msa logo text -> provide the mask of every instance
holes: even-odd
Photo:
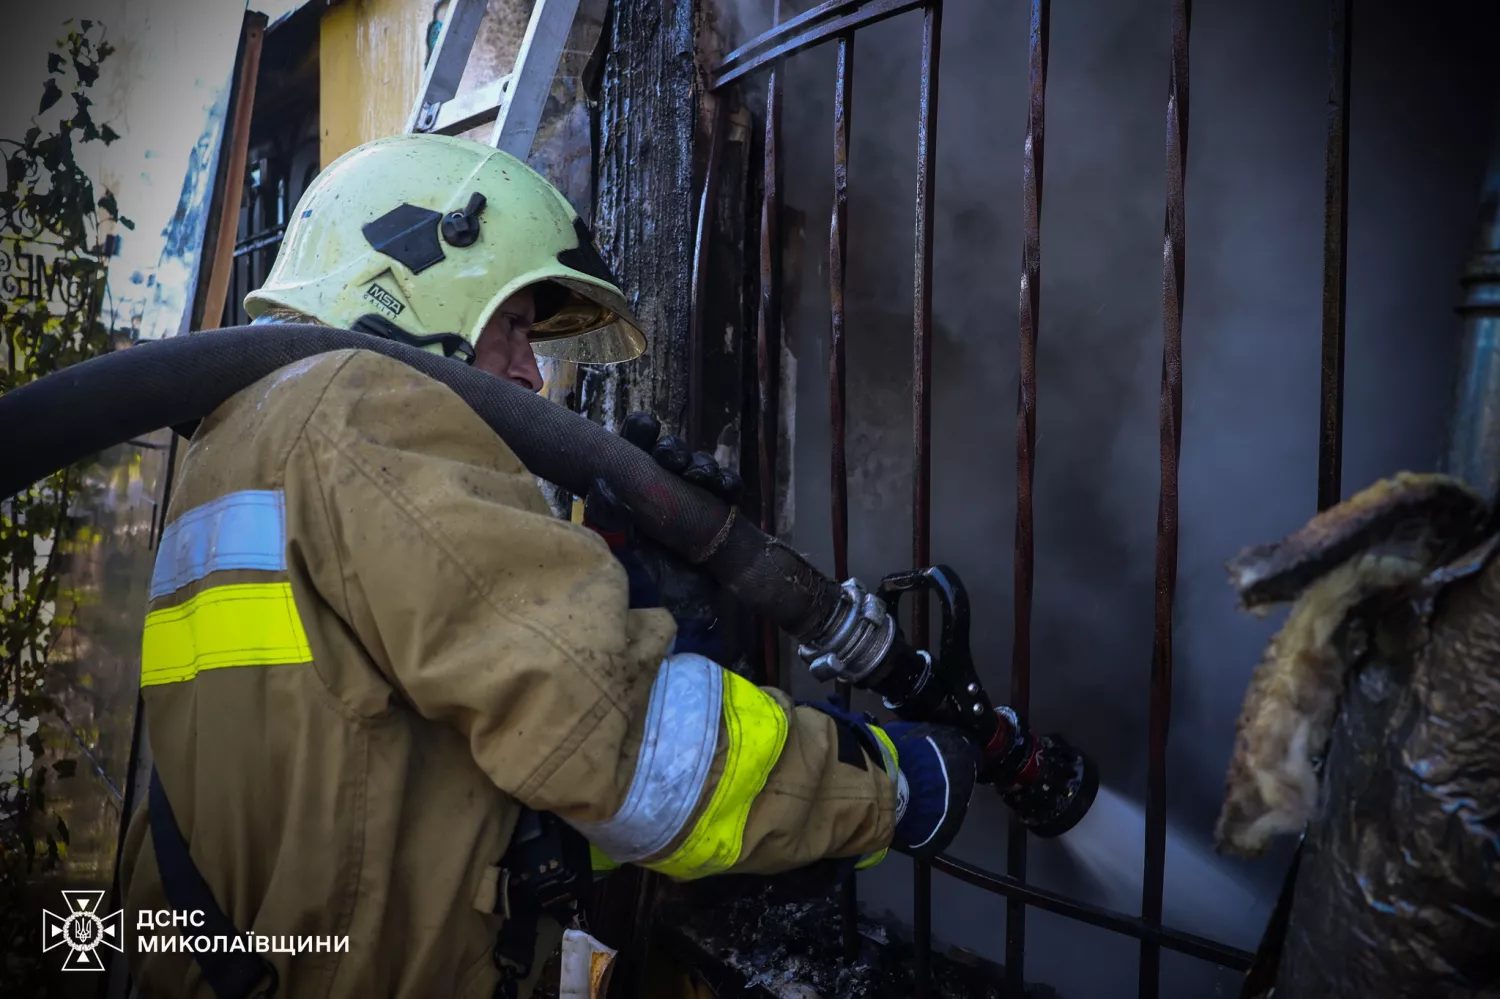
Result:
[[[399,316],[404,310],[404,305],[390,292],[376,282],[372,282],[365,292],[366,296],[394,316]]]

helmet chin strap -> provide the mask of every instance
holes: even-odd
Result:
[[[473,365],[475,357],[474,349],[463,337],[455,333],[442,333],[420,336],[410,333],[379,314],[367,314],[362,316],[351,325],[351,330],[399,342],[423,349],[435,345],[440,346],[445,356],[451,358],[457,355],[467,364]]]

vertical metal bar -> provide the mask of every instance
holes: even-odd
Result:
[[[848,512],[846,446],[845,298],[848,194],[848,160],[854,63],[853,36],[851,32],[840,37],[838,44],[834,112],[834,149],[833,198],[830,228],[830,280],[831,320],[829,350],[829,376],[831,443],[831,479],[833,550],[836,579],[848,579]]]
[[[764,187],[762,206],[760,253],[761,296],[757,327],[758,431],[758,464],[761,505],[760,527],[766,534],[774,536],[776,531],[777,476],[776,471],[779,400],[780,320],[780,218],[781,212],[780,167],[780,72],[778,66],[770,72],[765,116]],[[766,682],[785,688],[786,684],[781,674],[779,633],[773,623],[762,621],[763,676]]]
[[[1352,24],[1350,0],[1330,0],[1326,117],[1324,257],[1317,505],[1320,511],[1338,504],[1341,494],[1343,404],[1346,327],[1348,171]],[[1301,841],[1284,878],[1282,890],[1241,992],[1245,996],[1259,995],[1274,986],[1282,954],[1303,846]]]
[[[1145,870],[1143,879],[1142,918],[1149,925],[1160,925],[1163,899],[1166,827],[1166,752],[1171,706],[1173,659],[1173,611],[1177,566],[1178,514],[1178,464],[1181,440],[1182,313],[1184,294],[1185,234],[1185,189],[1188,130],[1188,70],[1191,0],[1171,0],[1171,62],[1166,129],[1166,213],[1163,249],[1163,354],[1160,411],[1160,491],[1156,535],[1154,640],[1150,682],[1149,737],[1149,769],[1146,814]],[[1155,999],[1160,989],[1160,943],[1154,935],[1142,939],[1139,967],[1139,995],[1145,999]]]
[[[692,448],[702,448],[708,445],[703,439],[702,419],[704,407],[703,378],[705,359],[704,325],[707,302],[704,290],[714,213],[719,197],[722,158],[727,127],[728,98],[726,94],[709,98],[716,102],[708,137],[709,151],[701,197],[694,251],[688,342],[688,408],[686,433]]]
[[[942,3],[934,2],[924,9],[921,79],[919,97],[917,178],[915,231],[913,347],[913,427],[914,431],[912,531],[914,567],[922,567],[931,564],[930,546],[932,325],[931,275],[933,250],[934,193]],[[914,883],[918,997],[925,997],[930,991],[931,868],[927,863],[917,863]],[[924,648],[928,645],[928,601],[919,598],[912,607],[912,636],[915,647]]]
[[[830,226],[830,291],[829,386],[831,441],[830,485],[832,537],[835,577],[840,580],[849,579],[848,550],[848,492],[846,446],[845,298],[848,194],[848,165],[854,61],[854,34],[849,32],[839,36],[835,85],[833,197]],[[842,941],[845,961],[853,961],[859,952],[856,878],[846,879],[840,893]],[[841,682],[835,686],[838,704],[847,711],[850,704],[850,685]]]
[[[1326,152],[1320,422],[1318,469],[1318,510],[1338,504],[1341,492],[1343,401],[1346,314],[1349,102],[1351,80],[1349,51],[1352,28],[1349,0],[1331,0],[1328,56],[1327,137]]]
[[[1014,565],[1014,639],[1009,703],[1024,724],[1029,716],[1030,666],[1034,552],[1033,491],[1036,433],[1036,349],[1040,312],[1040,218],[1043,196],[1045,97],[1050,23],[1050,0],[1032,0],[1029,40],[1027,129],[1023,153],[1023,248],[1019,303],[1019,375],[1016,440],[1016,511]],[[1010,993],[1021,996],[1024,990],[1025,903],[1011,898],[1007,903],[1006,930],[1006,974]],[[1027,832],[1013,812],[1009,817],[1007,871],[1010,876],[1024,882],[1027,872]]]
[[[931,881],[932,869],[930,863],[918,861],[914,863],[914,890],[915,906],[913,926],[916,946],[915,989],[916,999],[931,999]]]

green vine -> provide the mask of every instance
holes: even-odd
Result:
[[[0,322],[5,336],[0,366],[0,394],[111,349],[111,334],[102,317],[112,227],[134,228],[108,190],[96,199],[94,185],[75,157],[80,146],[112,143],[119,137],[108,125],[94,121],[89,93],[113,50],[98,23],[68,20],[66,34],[47,55],[47,72],[36,116],[22,139],[0,139],[5,184],[0,196]],[[54,869],[67,854],[69,827],[48,801],[48,781],[72,778],[78,761],[46,754],[40,726],[53,719],[67,722],[56,683],[47,683],[67,655],[58,649],[81,595],[65,584],[67,557],[92,541],[88,525],[77,513],[97,486],[86,463],[62,471],[0,503],[0,762],[0,911],[0,976],[16,996],[40,992],[43,985],[38,919],[22,900],[28,884],[39,873]]]

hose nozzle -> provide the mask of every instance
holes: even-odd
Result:
[[[1056,837],[1072,829],[1091,808],[1099,788],[1096,764],[1059,735],[1038,736],[1023,726],[1012,708],[993,706],[974,669],[969,644],[970,609],[966,590],[955,571],[945,565],[888,575],[872,597],[853,579],[844,584],[838,605],[812,639],[798,649],[819,680],[839,679],[877,692],[899,717],[954,726],[983,748],[977,780],[994,785],[1026,828],[1040,837]],[[938,658],[907,645],[894,622],[902,596],[912,593],[922,600],[936,594],[942,617]]]
[[[1097,794],[1099,781],[1097,767],[1093,761],[1057,734],[1039,736],[1021,727],[1012,709],[1004,707],[995,710],[999,724],[984,754],[979,776],[981,782],[995,784],[1002,798],[1026,828],[1039,837],[1048,838],[1059,836],[1071,830],[1090,810]]]

